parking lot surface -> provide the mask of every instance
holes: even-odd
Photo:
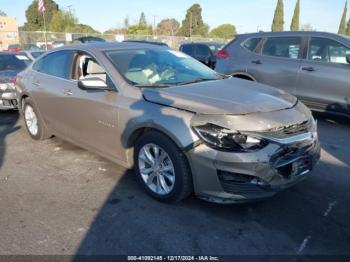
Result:
[[[296,186],[263,202],[237,205],[220,205],[208,203],[193,197],[175,205],[162,204],[152,199],[138,185],[133,173],[96,155],[56,138],[40,142],[33,141],[27,134],[23,123],[16,112],[0,112],[0,254],[71,254],[165,254],[211,254],[216,255],[239,254],[312,254],[323,255],[350,254],[350,121],[339,119],[329,119],[324,116],[318,116],[320,141],[322,146],[322,157],[320,163],[309,178]]]

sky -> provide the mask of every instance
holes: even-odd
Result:
[[[195,1],[189,0],[56,0],[62,10],[71,6],[78,18],[80,23],[87,24],[102,32],[110,28],[121,27],[126,16],[128,16],[131,24],[137,23],[141,12],[145,12],[148,23],[153,24],[155,18],[156,23],[165,18],[175,18],[180,22],[184,19],[186,11],[192,4],[199,3],[202,8],[202,16],[205,23],[209,24],[210,28],[214,28],[219,25],[225,23],[230,23],[235,25],[239,33],[254,32],[258,30],[270,31],[273,16],[277,0],[199,0]],[[337,32],[341,16],[344,8],[345,0],[301,0],[301,16],[300,20],[301,24],[310,24],[317,30],[322,31]],[[26,8],[33,0],[0,0],[0,9],[6,12],[8,16],[15,17],[21,26],[26,20],[25,15]],[[289,29],[293,13],[296,0],[284,0],[285,10],[285,30]]]

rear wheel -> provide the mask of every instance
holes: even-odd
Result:
[[[147,192],[153,197],[158,200],[166,202],[177,202],[189,196],[192,191],[192,179],[190,171],[188,167],[187,160],[179,148],[166,136],[158,132],[153,131],[143,135],[137,142],[135,146],[135,152],[134,156],[136,173],[139,181]]]
[[[49,138],[52,135],[50,135],[38,113],[37,109],[35,108],[34,104],[30,98],[26,98],[24,101],[23,112],[24,120],[26,127],[27,130],[30,136],[35,140],[41,140]]]

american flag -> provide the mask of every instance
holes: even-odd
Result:
[[[44,11],[45,13],[45,4],[44,0],[39,0],[38,3],[38,11],[43,13]]]

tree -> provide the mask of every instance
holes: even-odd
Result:
[[[33,0],[32,4],[30,4],[26,11],[26,17],[27,21],[24,25],[24,30],[28,31],[32,31],[43,30],[44,28],[44,24],[43,15],[38,10],[38,0]],[[52,22],[51,21],[53,14],[59,10],[59,6],[52,0],[45,0],[45,17],[47,25],[48,25]]]
[[[176,35],[180,27],[180,23],[175,19],[164,19],[160,21],[157,26],[156,31],[158,35],[172,35],[170,36]]]
[[[339,27],[338,31],[338,35],[339,34],[345,35],[346,33],[346,25],[347,9],[347,2],[346,0],[345,5],[342,16]]]
[[[346,31],[346,35],[349,36],[350,36],[350,19],[349,19],[347,24]]]
[[[142,35],[151,35],[153,31],[151,26],[141,27],[138,25],[131,25],[130,27],[129,25],[128,32],[129,34]]]
[[[298,31],[299,29],[300,12],[300,0],[297,0],[296,6],[295,7],[293,16],[290,28],[291,31]]]
[[[84,24],[77,23],[79,24],[74,24],[76,25],[66,27],[65,31],[67,32],[74,33],[87,33],[94,34],[101,33],[99,32],[91,27],[91,26]]]
[[[53,32],[65,32],[70,30],[68,29],[72,29],[76,25],[78,21],[77,19],[72,12],[68,11],[64,11],[58,10],[60,11],[56,11],[53,15],[51,21],[49,25],[49,30]]]
[[[0,16],[7,16],[7,15],[4,11],[0,10]]]
[[[182,26],[180,30],[179,29],[179,34],[188,37],[195,35],[197,35],[204,36],[208,34],[208,30],[209,30],[208,26],[204,24],[202,17],[202,9],[200,5],[198,4],[194,4],[187,10],[185,19],[182,22]]]
[[[278,0],[274,15],[274,17],[271,29],[274,32],[279,31],[283,31],[284,29],[284,9],[283,0]]]
[[[236,29],[234,25],[228,24],[223,24],[213,29],[209,34],[210,37],[215,38],[229,39],[233,38],[236,34]]]
[[[147,28],[147,22],[146,17],[143,11],[140,16],[139,23],[139,27],[142,28]]]

